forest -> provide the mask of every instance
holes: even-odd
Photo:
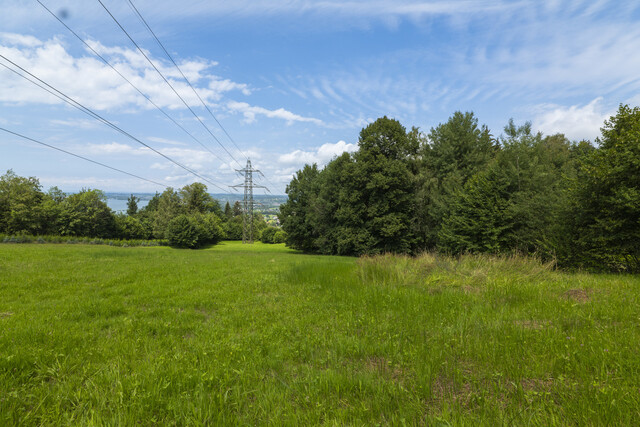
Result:
[[[416,255],[430,250],[448,254],[479,253],[502,254],[517,253],[555,261],[559,267],[595,271],[640,272],[640,108],[621,104],[616,115],[605,122],[596,141],[570,141],[561,134],[547,135],[533,132],[531,124],[516,125],[511,119],[498,138],[470,112],[455,112],[447,121],[424,133],[415,127],[408,131],[399,121],[383,116],[360,131],[357,152],[340,154],[321,169],[314,163],[298,171],[287,187],[288,201],[280,206],[281,229],[269,227],[259,213],[254,218],[255,239],[268,243],[286,242],[289,247],[309,253],[355,256],[388,253]],[[106,204],[103,192],[91,188],[69,195],[54,187],[45,193],[36,177],[22,178],[10,170],[0,178],[0,233],[7,235],[45,235],[129,239],[166,239],[171,246],[197,248],[223,240],[242,240],[243,214],[240,203],[222,208],[202,183],[194,183],[177,190],[170,188],[158,194],[143,208],[138,210],[136,197],[129,197],[127,214],[115,214]]]
[[[66,194],[55,186],[45,193],[36,177],[20,177],[10,170],[0,177],[0,233],[12,236],[66,236],[105,239],[125,239],[129,241],[155,239],[173,246],[187,248],[197,248],[216,243],[221,240],[243,240],[243,218],[241,205],[237,202],[232,206],[227,202],[224,209],[207,191],[205,184],[196,182],[177,190],[170,187],[154,196],[144,208],[138,209],[138,199],[132,195],[128,201],[126,214],[116,214],[107,206],[104,192],[94,189],[86,189],[74,194]],[[253,226],[255,239],[261,239],[266,243],[278,243],[284,241],[284,231],[268,226],[260,213],[255,213]]]
[[[396,120],[383,116],[360,131],[357,152],[339,155],[320,170],[314,163],[297,172],[287,188],[288,202],[282,205],[280,219],[290,247],[310,253],[358,256],[385,253],[419,254],[430,250],[454,255],[463,253],[524,254],[555,261],[559,267],[595,271],[640,272],[640,108],[620,105],[617,113],[605,122],[595,143],[587,141],[570,141],[561,134],[546,136],[533,132],[530,122],[519,126],[511,119],[498,138],[471,113],[456,112],[445,122],[424,133],[415,127],[409,131]]]

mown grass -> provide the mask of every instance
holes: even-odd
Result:
[[[630,425],[640,420],[640,289],[640,277],[559,273],[531,259],[478,257],[448,258],[428,254],[417,258],[385,256],[358,259],[301,255],[278,245],[224,243],[203,251],[177,250],[165,247],[128,248],[82,245],[0,245],[0,425],[261,424],[283,425],[341,424],[478,425],[522,424],[541,425]]]

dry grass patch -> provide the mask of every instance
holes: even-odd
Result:
[[[585,303],[590,301],[594,293],[592,289],[587,289],[573,288],[575,289],[570,289],[563,293],[562,295],[562,299],[574,301],[581,303]]]
[[[365,370],[369,372],[373,372],[378,374],[383,377],[388,378],[396,382],[404,382],[404,378],[405,374],[404,370],[400,366],[395,366],[388,360],[380,356],[376,356],[365,359],[364,364]]]
[[[514,321],[515,326],[519,326],[525,329],[539,330],[551,327],[552,323],[550,320],[518,320]]]

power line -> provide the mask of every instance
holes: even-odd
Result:
[[[39,0],[35,0],[57,20],[100,59],[113,70],[150,103],[170,120],[190,137],[204,148],[216,158],[221,161],[223,160],[212,151],[173,118],[154,102],[136,86],[125,76],[119,71],[105,58],[101,55],[62,20]]]
[[[140,52],[156,71],[164,81],[189,110],[193,115],[231,158],[239,165],[242,166],[213,133],[176,90],[162,73],[151,60],[148,56],[129,34],[115,17],[104,4],[101,0],[97,0],[113,20]]]
[[[26,136],[10,130],[0,127],[0,130],[19,137],[33,142],[47,147],[84,160],[104,167],[151,183],[167,188],[168,186],[158,182],[142,177],[108,165],[102,163],[65,150],[45,143]]]
[[[128,0],[128,2],[139,18],[152,35],[160,47],[182,76],[183,78],[190,87],[201,103],[209,113],[243,157],[248,160],[250,160],[239,147],[234,140],[204,101],[186,76],[182,71],[176,62],[151,28],[138,9],[134,4],[132,0]],[[265,175],[260,172],[260,175],[268,181],[272,186],[274,185]],[[265,187],[266,191],[270,193],[269,188]]]
[[[30,82],[45,90],[49,93],[53,95],[99,121],[147,148],[192,174],[200,178],[225,192],[222,187],[213,182],[187,167],[176,161],[133,136],[108,120],[104,118],[87,107],[76,101],[57,89],[31,73],[19,65],[4,56],[0,53],[0,57],[56,92],[55,93],[45,88],[39,84],[31,80],[22,74],[4,64],[0,63],[4,67]]]
[[[200,96],[194,87],[173,58],[148,24],[147,22],[133,3],[132,0],[128,0],[129,4],[152,35],[158,44],[189,86],[205,108],[209,113],[243,157],[248,160],[248,158],[238,146],[234,140],[221,123],[216,117],[208,106]]]

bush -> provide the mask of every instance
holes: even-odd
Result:
[[[166,236],[170,245],[177,247],[195,249],[203,246],[207,244],[215,244],[223,237],[223,233],[219,218],[214,214],[211,213],[207,214],[195,214],[190,216],[183,214],[178,216],[169,222],[167,229]]]
[[[233,217],[227,221],[224,225],[224,238],[227,240],[243,240],[243,225],[241,217]]]
[[[183,248],[197,248],[202,245],[201,238],[205,233],[201,226],[192,218],[184,214],[176,217],[168,223],[166,234],[166,238],[171,246]]]
[[[275,243],[273,239],[275,234],[277,233],[278,229],[274,227],[268,227],[263,230],[262,231],[261,238],[261,242],[270,244]]]
[[[203,232],[204,232],[201,236],[203,243],[207,243],[214,244],[220,241],[224,237],[224,233],[221,222],[220,218],[216,214],[212,213],[206,214],[196,214],[195,217],[196,221],[200,223]]]
[[[129,216],[120,214],[116,216],[116,227],[118,236],[124,239],[144,239],[150,236],[147,230],[139,219]]]
[[[280,230],[276,232],[273,237],[273,243],[279,244],[281,243],[285,243],[286,241],[287,234],[286,233],[284,230]]]

